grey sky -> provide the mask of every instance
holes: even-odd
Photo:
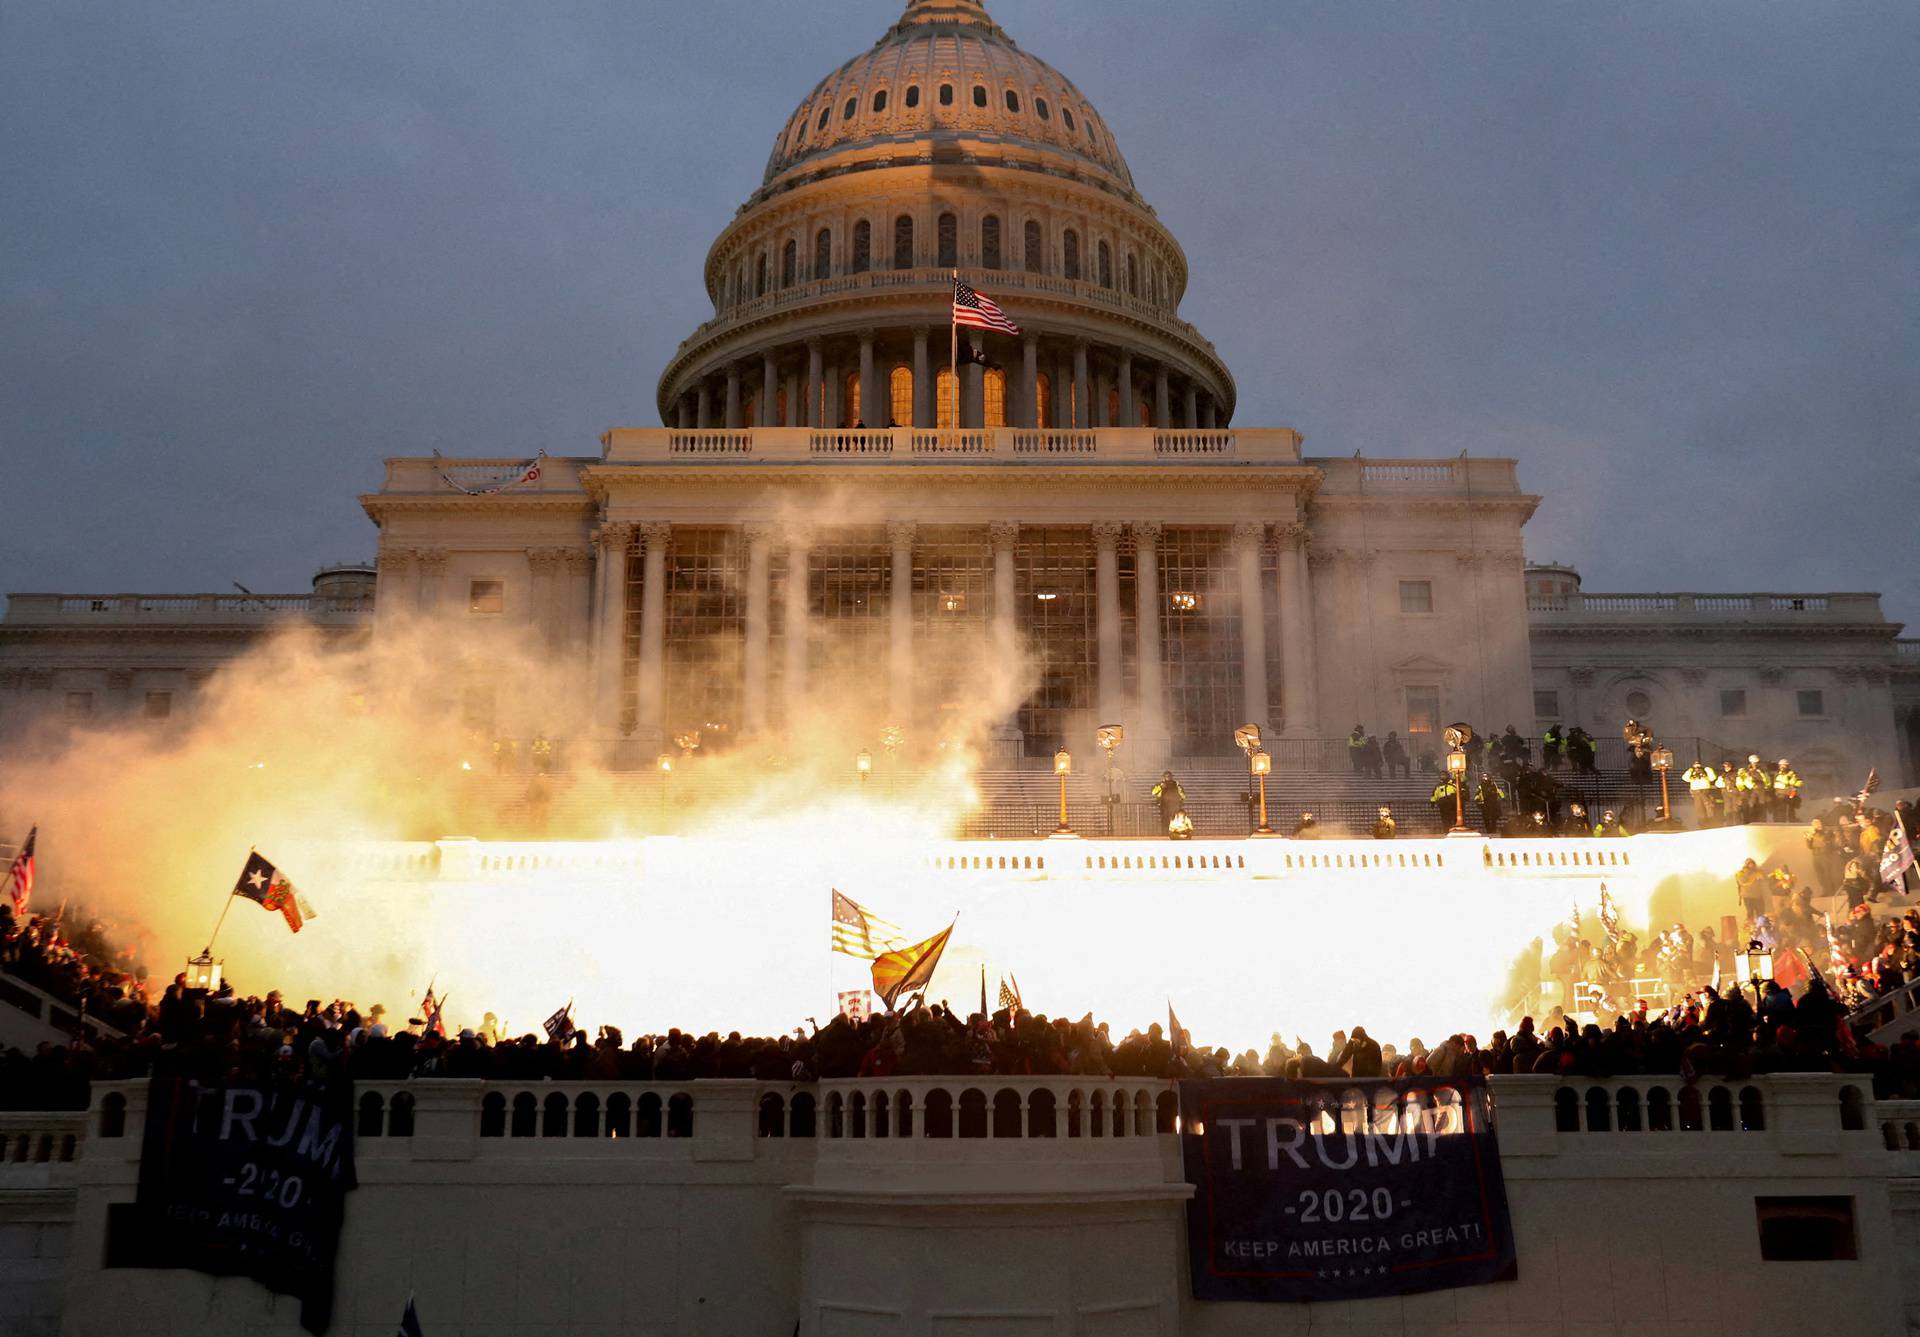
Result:
[[[1314,454],[1513,454],[1545,504],[1528,530],[1531,555],[1576,561],[1592,589],[1885,589],[1890,613],[1920,623],[1920,136],[1920,5],[1908,0],[1593,3],[988,0],[1015,38],[1078,82],[1106,116],[1146,195],[1187,248],[1194,280],[1182,312],[1213,338],[1240,381],[1239,422],[1297,426]],[[760,176],[775,131],[818,78],[881,34],[899,0],[540,3],[166,3],[0,0],[0,589],[300,589],[320,561],[371,555],[376,535],[355,504],[391,453],[588,454],[607,425],[655,425],[653,383],[674,345],[706,315],[700,259]]]

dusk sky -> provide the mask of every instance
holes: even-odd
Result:
[[[1884,590],[1890,615],[1920,624],[1920,5],[1911,0],[1667,0],[1651,3],[1316,0],[988,0],[1014,38],[1079,84],[1108,121],[1145,196],[1186,248],[1193,279],[1182,313],[1214,341],[1239,382],[1238,424],[1296,426],[1310,455],[1511,455],[1543,505],[1527,531],[1530,556],[1577,563],[1590,590]],[[656,426],[655,378],[679,340],[711,313],[699,280],[706,247],[758,183],[776,130],[821,77],[882,34],[900,0],[325,4],[0,0],[0,589],[30,591],[302,590],[320,563],[372,557],[378,536],[355,499],[379,486],[383,456],[593,454],[606,426]]]

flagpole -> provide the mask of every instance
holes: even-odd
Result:
[[[950,422],[952,430],[956,431],[960,430],[960,396],[957,369],[957,320],[954,315],[950,298],[950,376],[952,400]],[[959,282],[957,268],[953,272],[953,284],[956,294]]]
[[[236,894],[230,891],[224,901],[222,910],[212,933],[209,938],[203,954],[210,955],[212,946],[223,924],[227,913]]]

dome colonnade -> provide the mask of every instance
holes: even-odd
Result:
[[[710,249],[705,278],[716,314],[683,344],[660,377],[658,403],[663,422],[677,428],[867,427],[1211,428],[1231,422],[1234,380],[1210,343],[1177,315],[1188,277],[1184,252],[1141,197],[1102,117],[1064,76],[1016,46],[975,0],[916,0],[878,43],[821,81],[781,129],[759,188]],[[955,270],[1005,306],[1023,335],[964,334],[958,395],[948,379],[950,300]],[[990,365],[966,359],[974,343]]]

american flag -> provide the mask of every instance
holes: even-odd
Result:
[[[29,831],[25,841],[12,861],[9,870],[12,904],[15,916],[22,916],[26,913],[35,880],[35,848],[37,833],[37,826]]]
[[[955,325],[979,328],[1014,335],[1020,334],[1020,328],[1009,319],[995,303],[981,295],[968,284],[955,278],[952,320]]]
[[[831,950],[869,960],[906,945],[907,941],[899,927],[873,914],[834,888],[832,895]]]
[[[1018,987],[1016,978],[1010,986],[1006,978],[1000,981],[998,993],[998,999],[1000,1007],[1011,1012],[1018,1012],[1022,1007],[1022,1002]]]
[[[431,983],[421,1003],[421,1007],[425,1020],[424,1025],[427,1033],[436,1034],[444,1038],[446,1033],[443,1015],[445,998],[437,998]]]

